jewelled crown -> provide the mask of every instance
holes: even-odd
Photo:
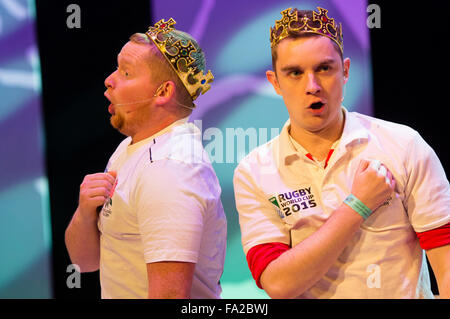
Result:
[[[289,8],[285,10],[281,11],[282,17],[281,19],[275,22],[275,26],[270,28],[270,35],[271,47],[275,46],[283,39],[289,36],[289,32],[302,32],[313,33],[325,36],[334,41],[339,47],[342,53],[343,51],[343,45],[342,24],[337,25],[334,19],[327,16],[328,10],[318,7],[319,12],[312,11],[312,13],[302,14],[296,9]]]
[[[192,53],[197,52],[197,49],[191,41],[184,43],[180,40],[175,41],[174,36],[169,33],[176,29],[172,26],[177,22],[171,17],[167,22],[163,18],[152,26],[150,26],[146,34],[158,48],[165,57],[176,73],[186,88],[193,100],[210,89],[210,83],[213,82],[214,77],[210,70],[205,75],[202,70],[198,70],[194,63],[196,59]]]

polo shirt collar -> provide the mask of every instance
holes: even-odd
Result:
[[[362,125],[356,116],[352,113],[348,112],[346,108],[342,107],[345,117],[345,122],[340,144],[348,147],[356,143],[361,143],[367,140],[369,137],[368,129]]]
[[[345,120],[343,132],[340,139],[339,145],[350,147],[354,144],[358,144],[368,139],[368,131],[352,113],[348,112],[346,108],[342,106],[343,111]],[[290,139],[289,133],[290,125],[290,119],[288,119],[284,125],[280,134],[279,148],[281,157],[285,162],[288,157],[291,158],[295,156],[298,156],[298,152],[292,143]]]

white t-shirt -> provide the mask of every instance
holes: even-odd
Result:
[[[342,136],[325,169],[318,163],[306,157],[304,149],[296,149],[290,140],[288,130],[291,122],[286,123],[279,136],[254,150],[240,162],[235,171],[234,179],[235,195],[242,235],[242,242],[245,254],[255,245],[272,242],[279,242],[294,246],[318,230],[351,192],[352,181],[361,159],[378,159],[392,172],[397,184],[395,194],[389,202],[376,210],[361,226],[351,241],[325,276],[298,298],[433,298],[430,286],[425,254],[421,248],[415,232],[422,232],[436,228],[450,222],[450,187],[443,168],[435,153],[417,132],[406,126],[377,119],[343,109],[345,116],[345,123]]]
[[[221,289],[219,281],[223,271],[226,243],[226,219],[220,199],[221,190],[218,180],[201,143],[201,133],[195,125],[187,123],[187,118],[174,123],[153,136],[132,145],[130,137],[126,138],[118,147],[108,162],[107,171],[117,171],[117,182],[112,197],[106,201],[99,216],[98,226],[101,233],[100,244],[100,278],[103,298],[146,298],[148,294],[148,284],[146,263],[165,261],[175,261],[196,263],[191,293],[191,298],[220,298]]]

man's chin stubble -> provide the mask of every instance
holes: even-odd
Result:
[[[113,114],[110,119],[110,123],[112,126],[114,128],[123,134],[122,130],[123,130],[125,122],[123,117],[117,114]]]

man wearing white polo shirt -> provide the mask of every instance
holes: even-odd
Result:
[[[221,188],[207,155],[202,146],[200,129],[187,121],[195,105],[193,101],[208,90],[213,77],[210,71],[205,74],[205,58],[201,49],[193,38],[185,33],[174,29],[175,20],[160,20],[145,33],[134,33],[118,55],[118,67],[105,81],[106,90],[105,95],[111,103],[108,109],[111,114],[111,125],[127,137],[110,158],[105,172],[87,175],[80,187],[79,205],[66,232],[66,245],[72,262],[79,265],[82,272],[100,270],[102,298],[220,298],[221,289],[220,280],[223,270],[226,241],[226,220],[220,198]]]
[[[274,298],[433,298],[430,286],[425,253],[428,257],[436,277],[441,298],[450,298],[450,188],[443,169],[435,153],[413,129],[346,110],[342,105],[344,84],[348,81],[350,60],[343,58],[342,26],[327,15],[327,10],[318,7],[318,11],[284,10],[270,33],[274,71],[267,71],[267,77],[277,93],[283,97],[290,117],[278,137],[252,151],[236,168],[234,178],[235,195],[242,235],[242,242],[249,266],[257,285]]]

